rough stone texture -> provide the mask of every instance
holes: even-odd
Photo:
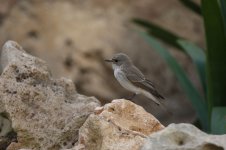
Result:
[[[1,62],[3,71],[0,77],[0,103],[4,105],[4,110],[0,110],[8,114],[12,122],[12,127],[17,133],[18,139],[18,143],[14,143],[9,150],[22,148],[39,149],[57,149],[70,147],[77,142],[78,134],[78,130],[84,122],[89,114],[93,112],[95,107],[99,106],[99,101],[93,97],[88,97],[78,94],[75,90],[74,84],[71,80],[63,78],[59,79],[53,79],[45,62],[40,59],[27,54],[17,42],[9,41],[4,44],[1,55]]]
[[[151,134],[148,138],[143,147],[142,150],[222,150],[226,149],[226,135],[209,135],[201,131],[194,126],[190,124],[186,124],[182,123],[183,124],[170,124],[169,126],[162,130],[156,133]]]
[[[3,115],[5,114],[0,113],[0,150],[5,150],[12,141],[15,141],[16,137],[15,135],[14,137],[15,133],[13,136],[12,132],[13,133],[11,125],[11,121],[5,116]]]
[[[103,62],[103,59],[111,57],[113,53],[121,51],[126,53],[131,56],[134,62],[156,85],[167,100],[165,102],[168,107],[175,112],[174,117],[166,117],[161,109],[157,108],[153,105],[144,97],[138,96],[135,100],[136,103],[143,106],[160,120],[165,123],[186,121],[190,122],[194,120],[194,112],[187,101],[185,96],[177,82],[174,76],[165,63],[135,31],[130,20],[134,17],[144,18],[149,20],[179,34],[184,37],[192,40],[200,45],[204,45],[202,22],[201,18],[181,5],[178,0],[172,0],[168,1],[164,0],[28,0],[16,0],[15,4],[8,12],[0,27],[0,45],[4,43],[6,40],[11,39],[18,41],[29,53],[45,60],[50,67],[54,77],[59,77],[63,76],[72,79],[76,84],[78,92],[87,95],[93,95],[103,102],[108,102],[113,99],[125,97],[131,94],[125,91],[117,82],[114,78],[110,66]],[[174,54],[189,73],[192,81],[198,85],[198,79],[192,67],[189,59],[180,53],[175,52]],[[5,0],[6,3],[14,0]],[[4,5],[1,2],[0,7]]]
[[[17,134],[13,131],[9,132],[6,134],[8,135],[0,136],[0,150],[6,150],[8,147],[12,142],[16,142],[17,140]]]
[[[115,100],[111,103],[105,105],[104,107],[100,107],[96,109],[96,114],[89,115],[89,117],[79,131],[79,145],[78,145],[72,149],[91,150],[139,150],[143,144],[146,136],[154,132],[158,131],[164,128],[164,127],[155,117],[148,113],[141,107],[127,100],[121,99],[119,100]]]
[[[11,130],[12,132],[11,124],[10,120],[0,115],[0,138],[2,136],[6,136]]]

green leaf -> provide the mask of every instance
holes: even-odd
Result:
[[[194,63],[196,67],[197,71],[199,75],[200,81],[201,81],[204,92],[205,94],[206,92],[206,74],[205,70],[206,58],[204,51],[200,48],[194,44],[185,40],[178,40],[178,42],[181,46],[187,53],[190,56]]]
[[[179,81],[180,84],[186,93],[186,94],[191,102],[196,111],[201,123],[204,130],[208,131],[209,129],[209,123],[207,107],[205,102],[202,96],[198,93],[197,89],[196,89],[188,78],[186,74],[179,64],[177,62],[175,58],[163,47],[162,46],[153,36],[146,34],[148,33],[140,32],[141,36],[143,36],[146,41],[154,48],[167,63],[172,71],[173,71]]]
[[[225,34],[224,23],[219,4],[217,0],[202,0],[202,12],[204,19],[205,31],[206,35],[207,51],[207,90],[208,94],[207,96],[209,108],[209,115],[210,113],[212,108],[216,106],[226,106],[226,91],[225,93],[226,85],[226,69],[225,64],[226,66],[226,39]]]
[[[198,15],[202,15],[202,14],[200,6],[191,0],[179,0],[181,3],[189,9],[198,14]]]
[[[139,19],[133,19],[133,22],[138,25],[146,29],[147,29],[148,32],[154,36],[165,42],[170,45],[175,47],[178,48],[178,49],[183,51],[182,47],[177,43],[178,38],[179,39],[183,39],[184,38],[180,37],[173,33],[158,26],[153,23],[143,20]]]
[[[220,0],[221,11],[224,23],[224,30],[226,31],[226,0]],[[226,34],[226,33],[225,31],[225,36]]]
[[[211,133],[216,134],[226,134],[226,107],[214,107],[212,112],[211,121]]]

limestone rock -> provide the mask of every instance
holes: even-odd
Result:
[[[12,132],[11,123],[7,118],[6,118],[0,115],[0,138],[2,136],[6,136],[11,130]]]
[[[16,142],[17,142],[17,134],[13,131],[11,131],[6,134],[8,135],[0,136],[0,150],[6,150],[11,143]]]
[[[209,135],[201,131],[194,126],[190,124],[186,124],[182,123],[180,124],[170,124],[169,126],[162,130],[156,133],[151,134],[148,138],[143,147],[142,150],[222,150],[226,149],[226,135]]]
[[[78,140],[78,131],[80,127],[84,122],[89,114],[93,112],[95,108],[100,105],[98,100],[93,97],[88,97],[78,94],[75,90],[74,84],[71,80],[63,78],[59,79],[53,79],[45,62],[40,59],[27,54],[20,45],[12,41],[7,41],[3,47],[1,55],[1,62],[3,71],[0,77],[0,103],[4,110],[0,110],[8,114],[12,122],[12,128],[17,132],[18,144],[10,147],[37,149],[50,149],[70,148]]]
[[[164,127],[155,117],[148,113],[141,107],[127,100],[122,99],[118,100],[115,100],[111,103],[105,105],[102,109],[98,108],[95,114],[91,114],[79,131],[79,145],[73,149],[96,150],[124,150],[122,149],[129,150],[139,150],[145,141],[145,137],[152,133],[160,130],[164,128]]]

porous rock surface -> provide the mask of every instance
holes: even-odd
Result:
[[[13,41],[8,41],[3,45],[1,56],[1,63],[3,71],[0,77],[0,100],[1,112],[7,113],[12,122],[12,127],[17,133],[17,137],[18,143],[13,143],[7,148],[10,150],[23,148],[28,149],[44,149],[46,150],[68,148],[75,144],[78,139],[78,131],[90,113],[92,113],[96,107],[100,105],[99,101],[93,97],[88,97],[78,94],[75,90],[74,84],[71,80],[63,78],[59,79],[53,79],[46,64],[43,60],[32,56],[25,52],[20,45]]]
[[[226,149],[226,135],[209,135],[201,131],[194,126],[190,124],[180,123],[182,124],[170,124],[169,126],[162,130],[156,133],[151,134],[147,139],[142,150],[222,150]]]
[[[5,136],[12,130],[11,126],[11,122],[6,118],[4,118],[4,117],[0,115],[0,137]]]
[[[84,124],[79,131],[79,145],[73,148],[73,150],[79,149],[82,150],[139,150],[144,143],[146,137],[150,134],[158,131],[163,129],[164,127],[156,118],[147,112],[141,107],[127,100],[119,99],[120,100],[115,100],[111,103],[107,104],[103,107],[96,108],[96,114],[90,115]]]

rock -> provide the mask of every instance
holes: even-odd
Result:
[[[8,135],[0,136],[0,150],[6,150],[11,143],[17,142],[17,136],[15,132],[13,131],[11,131],[6,134]],[[16,148],[15,150],[17,150]]]
[[[141,107],[127,100],[121,99],[119,100],[115,100],[111,103],[105,105],[102,110],[98,108],[95,114],[90,115],[84,124],[79,131],[79,145],[72,149],[96,150],[124,150],[122,149],[129,150],[139,150],[143,144],[147,136],[152,133],[163,129],[164,127],[155,117],[148,113]]]
[[[6,150],[6,149],[11,142],[12,141],[7,138],[1,137],[0,138],[0,150]]]
[[[151,134],[147,139],[142,149],[143,150],[222,150],[226,149],[226,135],[209,135],[201,131],[197,128],[194,126],[190,124],[180,123],[182,124],[170,124],[169,126],[162,130],[158,132]]]
[[[4,110],[0,110],[8,114],[9,117],[12,122],[12,127],[17,133],[17,137],[18,143],[13,143],[8,149],[10,150],[22,148],[29,149],[54,149],[69,148],[78,141],[78,131],[90,113],[94,111],[95,107],[100,106],[99,101],[93,97],[88,97],[78,94],[75,90],[74,84],[71,80],[63,78],[59,79],[53,79],[49,70],[45,62],[37,57],[34,57],[26,53],[20,45],[13,41],[9,41],[4,44],[1,55],[1,62],[3,71],[0,77],[0,103]]]
[[[12,132],[11,124],[10,120],[2,116],[1,115],[0,113],[0,138],[2,136],[6,136],[11,130]]]

